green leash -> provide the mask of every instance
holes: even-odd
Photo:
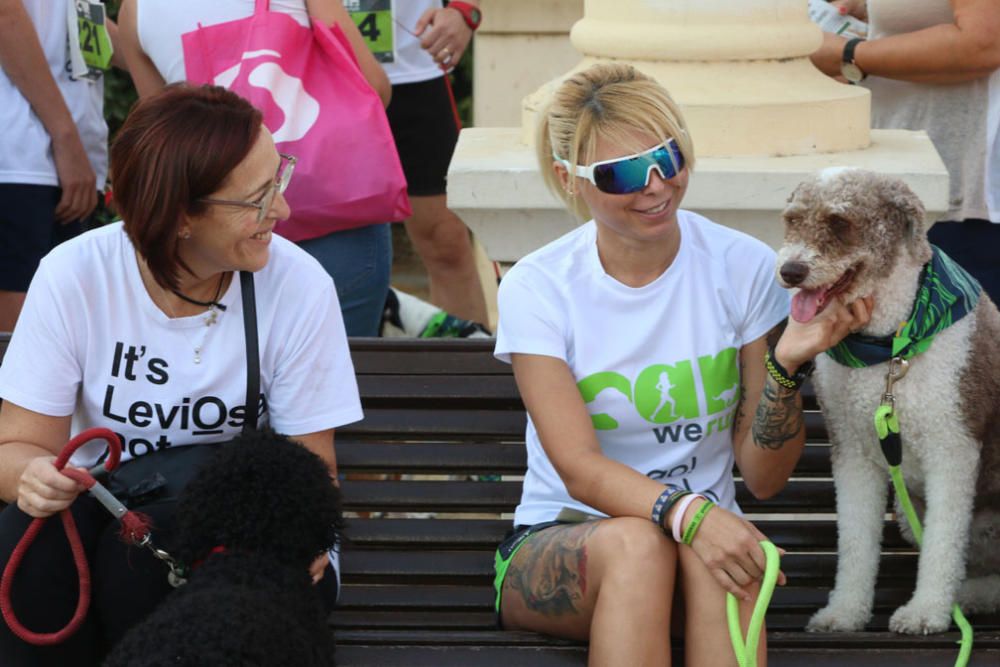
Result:
[[[901,470],[902,449],[898,416],[894,411],[894,396],[892,392],[893,384],[905,375],[908,367],[907,362],[898,356],[889,361],[889,370],[886,377],[886,390],[874,417],[875,426],[883,453],[889,465],[889,471],[893,487],[918,546],[922,546],[922,526],[910,499]],[[967,667],[973,646],[973,629],[957,604],[953,604],[951,616],[961,632],[960,651],[954,667]]]
[[[763,579],[748,629],[747,639],[743,639],[739,616],[739,602],[732,593],[727,593],[727,616],[730,637],[737,660],[740,667],[757,667],[757,652],[765,615],[775,588],[779,572],[780,558],[777,548],[771,541],[760,541],[766,557],[766,565]]]

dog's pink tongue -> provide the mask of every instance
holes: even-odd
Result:
[[[823,293],[822,289],[810,290],[802,289],[793,296],[791,304],[791,316],[798,322],[809,322],[817,313],[820,306],[820,300]]]

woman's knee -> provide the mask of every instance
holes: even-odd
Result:
[[[622,579],[635,579],[643,585],[648,585],[658,578],[672,581],[677,559],[677,545],[664,534],[662,530],[649,521],[633,517],[620,517],[603,521],[600,530],[595,533],[591,547],[592,557],[595,566],[604,569],[607,575]]]

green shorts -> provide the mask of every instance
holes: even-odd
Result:
[[[495,577],[494,581],[495,595],[495,610],[499,617],[501,602],[501,593],[504,580],[510,563],[514,556],[530,536],[542,530],[553,526],[564,525],[569,522],[557,521],[551,521],[527,526],[523,525],[517,526],[509,533],[498,547],[495,554]]]

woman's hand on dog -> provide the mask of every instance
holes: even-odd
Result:
[[[705,517],[692,542],[691,547],[723,588],[743,601],[751,599],[747,586],[762,579],[766,565],[766,557],[759,542],[769,539],[750,522],[723,508],[716,506]],[[779,571],[778,584],[783,585],[787,582],[784,573]],[[779,554],[784,555],[785,551],[779,548]]]
[[[47,518],[69,507],[81,492],[85,490],[83,486],[60,472],[54,465],[55,456],[42,456],[31,459],[22,473],[18,484],[17,505],[25,513],[36,518]]]
[[[838,296],[815,317],[804,323],[789,317],[787,325],[775,349],[775,355],[778,361],[789,373],[793,373],[803,364],[836,345],[849,334],[863,329],[870,321],[875,299],[870,296],[859,298],[848,304],[844,303]]]
[[[323,553],[312,562],[309,569],[313,585],[317,584],[323,578],[326,568],[330,561],[327,553]]]

